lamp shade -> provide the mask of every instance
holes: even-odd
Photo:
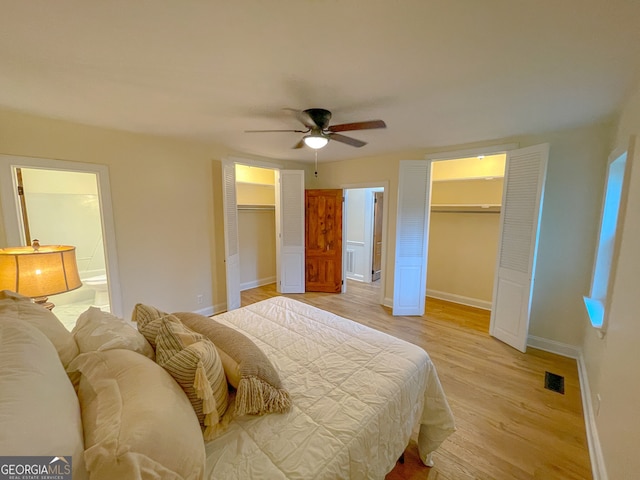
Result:
[[[0,290],[7,289],[34,298],[62,293],[79,288],[82,284],[78,273],[75,250],[73,246],[46,245],[40,246],[37,251],[32,247],[13,247],[0,249]]]

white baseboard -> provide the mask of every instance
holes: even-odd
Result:
[[[574,359],[578,359],[581,355],[581,348],[577,346],[567,344],[531,335],[529,335],[527,339],[527,345],[534,348]]]
[[[242,283],[240,285],[240,291],[242,291],[270,284],[276,282],[276,277],[274,276],[269,277],[248,282]]]
[[[585,362],[582,351],[580,347],[562,343],[556,341],[530,335],[527,342],[528,346],[553,353],[563,356],[576,359],[577,363],[584,419],[590,458],[591,461],[593,480],[608,480],[604,460],[596,426],[595,415]]]
[[[450,293],[427,289],[426,296],[455,303],[461,304],[478,308],[487,310],[491,310],[492,302],[488,301],[464,296]]]
[[[195,311],[193,312],[195,313],[206,316],[212,316],[214,313],[214,308],[213,306],[209,306]]]
[[[599,439],[596,422],[596,417],[593,405],[586,367],[582,352],[577,359],[579,376],[582,398],[583,409],[587,439],[592,468],[593,480],[608,480],[602,449]]]
[[[346,276],[348,279],[357,281],[362,282],[366,281],[365,280],[364,275],[355,273],[347,273]]]

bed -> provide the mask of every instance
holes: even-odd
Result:
[[[431,454],[455,429],[453,418],[434,366],[425,350],[414,345],[331,313],[285,297],[275,297],[267,300],[216,316],[215,320],[242,332],[260,347],[272,362],[291,396],[293,407],[286,413],[231,418],[223,433],[206,444],[206,479],[381,479],[392,469],[408,444],[414,428],[419,424],[418,444],[421,460],[431,466]]]

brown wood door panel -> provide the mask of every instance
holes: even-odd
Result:
[[[342,288],[342,220],[343,190],[334,190],[320,189],[320,190],[305,190],[305,256],[306,260],[305,279],[305,291],[340,293]]]

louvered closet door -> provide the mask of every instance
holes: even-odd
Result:
[[[396,233],[396,243],[394,280],[393,315],[423,315],[425,309],[428,226],[429,200],[429,187],[430,163],[426,161],[401,161],[399,172],[399,186]]]
[[[305,239],[304,228],[305,224],[304,201],[304,171],[290,170],[282,170],[277,173],[276,212],[277,252],[277,291],[281,293],[305,293]]]
[[[231,310],[239,308],[241,304],[240,287],[239,241],[238,234],[238,221],[235,176],[235,163],[223,163],[223,195],[225,251],[226,283],[227,291],[227,310]]]
[[[526,349],[531,303],[533,288],[541,209],[548,157],[549,145],[545,144],[508,152],[507,158],[501,217],[501,229],[493,296],[493,304],[490,327],[490,334],[524,353]]]

